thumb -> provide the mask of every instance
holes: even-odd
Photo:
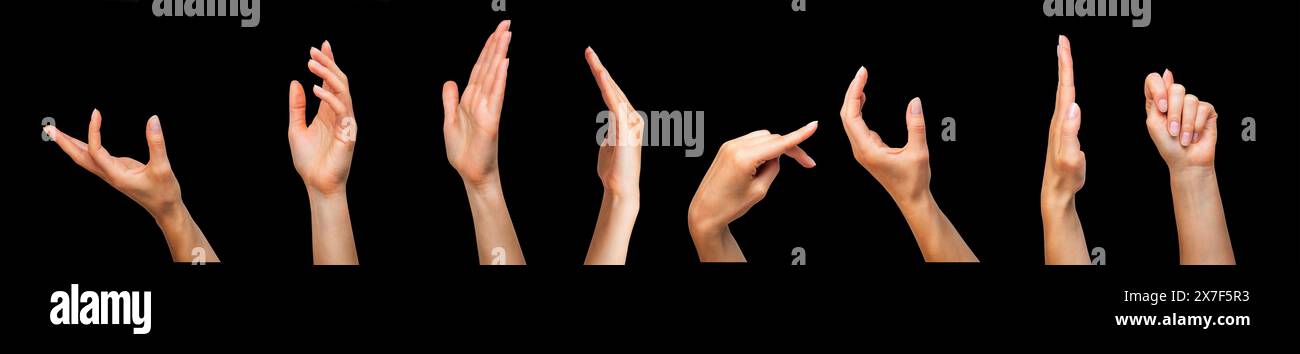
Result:
[[[306,128],[306,121],[305,114],[306,108],[306,100],[303,88],[299,81],[293,80],[290,85],[289,96],[289,129]]]
[[[1213,145],[1217,143],[1217,123],[1218,115],[1213,105],[1207,104],[1202,108],[1209,108],[1208,116],[1204,130],[1205,134],[1205,139],[1209,139],[1208,141]]]
[[[167,163],[168,161],[163,133],[162,133],[159,116],[155,115],[148,119],[146,135],[148,143],[149,153],[149,164],[160,163]]]
[[[906,119],[906,123],[908,132],[908,145],[915,145],[925,149],[926,145],[925,124],[921,101],[918,96],[912,100],[908,106],[908,111]]]
[[[1061,148],[1065,151],[1077,151],[1081,150],[1078,135],[1081,128],[1081,110],[1077,103],[1072,103],[1067,111],[1061,133],[1062,135],[1060,138]]]
[[[459,93],[457,85],[454,81],[448,81],[443,85],[442,95],[442,99],[444,110],[444,129],[445,129],[455,124],[457,120],[458,93]]]

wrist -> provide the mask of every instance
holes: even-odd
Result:
[[[918,211],[926,209],[935,204],[933,197],[929,189],[928,188],[903,196],[895,196],[894,199],[899,208],[906,214],[911,214]]]
[[[604,190],[603,195],[604,200],[612,206],[623,208],[628,207],[634,207],[639,208],[640,200],[640,196],[639,192],[635,191],[630,192],[626,189],[615,189],[606,187]]]
[[[462,178],[462,181],[466,189],[467,193],[474,194],[483,194],[498,193],[502,190],[499,174],[493,172],[482,177],[473,179]]]
[[[1055,188],[1045,183],[1040,193],[1040,209],[1044,215],[1074,208],[1075,203],[1075,193],[1071,191]]]
[[[1169,169],[1171,180],[1175,181],[1188,180],[1197,180],[1216,177],[1216,173],[1213,165],[1197,165],[1175,166],[1171,165]]]
[[[314,204],[325,202],[340,201],[346,201],[346,187],[326,191],[308,186],[307,190],[308,190],[309,201]]]
[[[154,218],[157,224],[162,228],[166,230],[185,223],[189,216],[187,209],[182,200],[164,202],[149,208],[149,212]]]
[[[688,220],[688,229],[693,239],[697,240],[712,239],[720,238],[727,224],[713,221],[705,217],[697,215],[695,210],[692,208],[689,213]]]

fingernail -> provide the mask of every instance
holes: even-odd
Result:
[[[1192,133],[1188,132],[1182,132],[1181,135],[1180,141],[1183,146],[1187,146],[1191,143],[1192,137]]]
[[[1058,35],[1058,49],[1064,42],[1065,36],[1063,35]]]
[[[1176,120],[1174,120],[1170,122],[1170,132],[1171,136],[1176,136],[1179,134],[1180,130],[1180,122]]]
[[[155,115],[150,118],[148,123],[150,132],[154,134],[158,134],[161,133],[160,121],[158,117]]]
[[[910,104],[911,108],[910,107],[911,114],[915,115],[919,115],[923,113],[920,97],[915,97]]]
[[[1072,120],[1078,118],[1078,107],[1077,103],[1072,103],[1067,113],[1067,118]]]
[[[43,129],[47,136],[51,137],[51,141],[57,141],[57,131],[53,125],[48,125],[43,127]]]
[[[1158,101],[1158,106],[1159,110],[1163,113],[1167,113],[1168,109],[1168,100],[1163,98]]]
[[[866,71],[865,66],[860,66],[859,70],[857,71],[855,75],[859,76],[863,74]]]
[[[1200,139],[1200,133],[1193,133],[1192,143],[1198,143]]]
[[[806,127],[814,127],[818,125],[818,121],[813,121],[806,125]]]

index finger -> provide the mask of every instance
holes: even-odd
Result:
[[[757,157],[763,160],[769,160],[775,158],[792,150],[804,141],[811,137],[818,127],[818,122],[814,121],[795,131],[777,138],[762,142],[754,146],[754,152]]]
[[[1065,114],[1064,110],[1068,109],[1075,100],[1074,71],[1073,72],[1072,50],[1068,38],[1061,34],[1058,38],[1058,46],[1057,50],[1058,60],[1058,83],[1056,109],[1061,117]]]

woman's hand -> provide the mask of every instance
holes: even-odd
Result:
[[[323,86],[313,86],[313,94],[321,100],[317,114],[309,126],[305,121],[306,100],[303,88],[297,81],[291,82],[289,96],[289,119],[288,138],[295,168],[307,187],[312,216],[313,260],[314,264],[355,265],[358,261],[347,202],[346,187],[357,136],[357,125],[353,109],[348,78],[337,65],[330,43],[326,40],[320,49],[312,48],[309,53],[311,58],[307,64],[310,71],[323,80]]]
[[[728,224],[745,214],[751,207],[764,198],[780,169],[780,156],[784,154],[793,158],[807,169],[815,166],[813,159],[797,145],[810,137],[817,130],[818,122],[814,121],[787,135],[774,134],[764,130],[756,131],[723,144],[695,194],[688,211],[688,224],[701,260],[705,262],[742,262],[746,259],[729,231]]]
[[[861,112],[865,99],[864,89],[867,81],[867,70],[862,66],[857,72],[846,93],[840,113],[845,130],[849,138],[856,159],[888,192],[902,211],[912,230],[924,257],[927,261],[948,262],[974,262],[979,261],[937,205],[931,193],[929,185],[930,179],[929,156],[925,132],[925,123],[920,98],[915,98],[909,102],[906,116],[908,140],[904,148],[891,148],[884,143],[878,134],[867,127]]]
[[[604,187],[604,194],[595,230],[586,260],[586,264],[624,264],[632,231],[639,208],[639,178],[644,120],[633,108],[626,96],[602,64],[592,48],[587,48],[585,55],[609,111],[609,121],[598,155],[597,171]]]
[[[1058,66],[1058,83],[1055,107],[1049,130],[1044,175],[1040,195],[1040,211],[1043,219],[1045,264],[1090,264],[1085,238],[1075,207],[1074,196],[1084,185],[1086,166],[1085,155],[1081,150],[1078,136],[1081,126],[1081,114],[1079,105],[1075,101],[1075,90],[1073,73],[1072,48],[1067,37],[1059,35],[1057,48]]]
[[[308,189],[314,193],[333,196],[344,194],[357,135],[357,126],[353,109],[348,79],[335,62],[331,46],[327,40],[320,49],[314,48],[310,50],[309,70],[324,81],[323,86],[313,86],[312,93],[322,101],[317,112],[310,125],[305,122],[306,100],[302,85],[295,81],[291,83],[289,96],[290,110],[288,135],[295,168],[303,179]]]
[[[1235,257],[1230,239],[1214,166],[1218,116],[1214,106],[1186,92],[1185,86],[1174,82],[1173,74],[1167,70],[1161,75],[1152,73],[1147,76],[1145,86],[1147,119],[1146,124],[1150,136],[1170,170],[1171,190],[1179,239],[1181,264],[1235,264]]]
[[[1183,85],[1175,83],[1172,72],[1166,70],[1163,75],[1152,73],[1147,76],[1145,84],[1147,100],[1147,124],[1148,132],[1162,157],[1172,172],[1181,172],[1189,170],[1210,170],[1214,168],[1215,145],[1217,141],[1217,114],[1214,106],[1208,102],[1201,101],[1197,96],[1188,93]]]
[[[511,36],[509,30],[510,20],[500,22],[485,44],[472,70],[465,91],[459,95],[456,83],[450,80],[444,84],[442,94],[444,113],[443,131],[448,160],[462,178],[473,215],[480,264],[499,264],[522,265],[525,261],[504,198],[497,162],[498,131],[509,61],[506,57]]]
[[[464,92],[458,96],[458,89],[455,81],[446,81],[442,92],[445,117],[443,127],[448,159],[468,186],[478,186],[499,181],[497,160],[498,131],[509,62],[507,54],[512,34],[509,30],[510,20],[501,22],[489,38],[471,72],[469,80]]]
[[[864,88],[869,74],[863,66],[855,76],[846,95],[841,111],[841,117],[856,159],[886,190],[899,204],[921,202],[928,196],[930,177],[928,148],[926,142],[924,117],[922,113],[921,100],[915,97],[909,104],[906,117],[908,134],[907,144],[900,148],[892,148],[886,145],[877,133],[868,128],[862,115],[861,108],[865,100]]]
[[[76,164],[99,177],[146,209],[155,219],[162,229],[167,240],[174,262],[189,262],[195,248],[203,248],[202,260],[208,262],[220,262],[194,221],[182,201],[180,187],[169,162],[159,119],[156,115],[148,119],[146,130],[146,137],[149,148],[149,159],[146,164],[128,157],[114,157],[102,145],[100,130],[103,121],[99,110],[93,110],[88,130],[88,144],[63,134],[53,126],[45,126],[45,131]]]

